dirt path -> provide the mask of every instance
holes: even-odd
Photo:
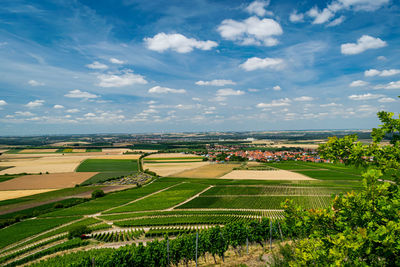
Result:
[[[164,210],[167,211],[171,211],[179,206],[180,206],[194,199],[195,198],[199,197],[201,194],[207,191],[213,187],[215,186],[212,185],[210,186],[197,194],[176,205],[170,208]]]

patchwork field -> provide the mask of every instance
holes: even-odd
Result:
[[[203,166],[193,169],[173,174],[174,177],[179,177],[198,178],[218,178],[224,175],[225,175],[233,170],[233,168],[240,166],[240,164],[210,164]]]
[[[188,170],[207,165],[210,163],[206,162],[196,162],[164,163],[149,163],[143,162],[145,163],[143,167],[145,169],[149,169],[149,170],[154,172],[161,176],[166,176],[171,175],[182,172]]]
[[[298,173],[282,170],[259,170],[255,171],[249,170],[235,170],[221,177],[221,179],[245,179],[268,180],[313,180],[313,179],[307,176]]]
[[[0,190],[7,190],[46,189],[58,189],[70,187],[74,187],[75,185],[80,184],[96,174],[98,172],[89,172],[77,173],[72,172],[68,173],[56,173],[37,175],[26,175],[22,176],[0,183]]]
[[[173,175],[173,177],[158,178],[141,187],[121,186],[123,191],[111,192],[104,186],[100,187],[80,186],[9,200],[0,201],[0,222],[13,218],[17,213],[14,207],[27,207],[18,212],[27,219],[0,230],[0,264],[24,263],[47,254],[53,254],[58,250],[69,251],[71,242],[77,248],[88,244],[92,247],[115,247],[133,243],[145,242],[166,235],[173,236],[199,228],[205,228],[232,222],[247,222],[260,221],[263,216],[274,220],[282,218],[284,214],[280,203],[290,199],[306,208],[327,208],[334,195],[361,188],[360,170],[339,165],[290,162],[266,164],[262,163],[251,163],[246,166],[250,170],[232,170],[242,164],[211,164],[207,162],[189,162],[202,158],[176,153],[163,155],[155,154],[152,158],[144,160],[144,167],[161,175]],[[124,174],[138,171],[138,154],[109,156],[133,156],[134,158],[106,158],[84,158],[74,175],[87,175],[85,179],[96,172],[99,180],[109,175]],[[18,184],[19,179],[37,179],[54,177],[54,181],[50,178],[30,185],[46,185],[48,189],[52,182],[65,185],[74,183],[72,176],[60,178],[63,173],[53,173],[48,175],[26,175],[0,183],[0,190],[3,184]],[[78,242],[74,239],[67,242],[66,235],[74,226],[87,225],[93,232],[90,239]],[[90,197],[92,191],[97,188],[101,188],[107,193],[104,197],[83,200],[78,197]],[[17,163],[36,162],[40,160],[51,160],[55,157],[23,158],[13,159]],[[55,207],[55,200],[69,206]],[[29,204],[42,203],[33,209]],[[0,195],[6,192],[14,191],[0,191]],[[55,181],[57,176],[61,181]],[[81,158],[75,155],[70,157]]]

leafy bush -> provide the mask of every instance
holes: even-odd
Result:
[[[85,225],[79,225],[75,227],[74,227],[70,230],[68,234],[68,238],[71,239],[78,237],[80,237],[85,234],[88,234],[92,231]]]
[[[97,198],[105,196],[105,194],[103,190],[99,189],[95,190],[92,192],[92,198]]]

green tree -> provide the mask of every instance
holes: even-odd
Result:
[[[383,124],[372,130],[373,143],[366,145],[357,142],[357,136],[353,135],[342,138],[330,138],[327,144],[321,145],[320,152],[323,157],[349,164],[365,167],[367,171],[363,174],[363,190],[336,196],[329,208],[317,210],[305,210],[288,201],[283,204],[285,212],[284,230],[292,237],[300,238],[294,243],[290,257],[285,246],[286,264],[293,266],[307,266],[311,265],[326,266],[400,266],[400,194],[399,185],[395,183],[381,182],[382,175],[399,182],[400,143],[399,139],[400,119],[393,119],[393,113],[379,112],[378,116]],[[380,144],[384,137],[391,139],[389,144]]]

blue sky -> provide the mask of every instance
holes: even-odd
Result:
[[[377,125],[376,112],[381,109],[399,113],[400,77],[400,6],[394,0],[270,1],[212,1],[200,0],[136,1],[132,0],[112,1],[77,1],[65,0],[39,1],[3,0],[0,11],[0,135],[60,134],[77,133],[120,133],[206,131],[287,130],[312,129],[368,129]]]

